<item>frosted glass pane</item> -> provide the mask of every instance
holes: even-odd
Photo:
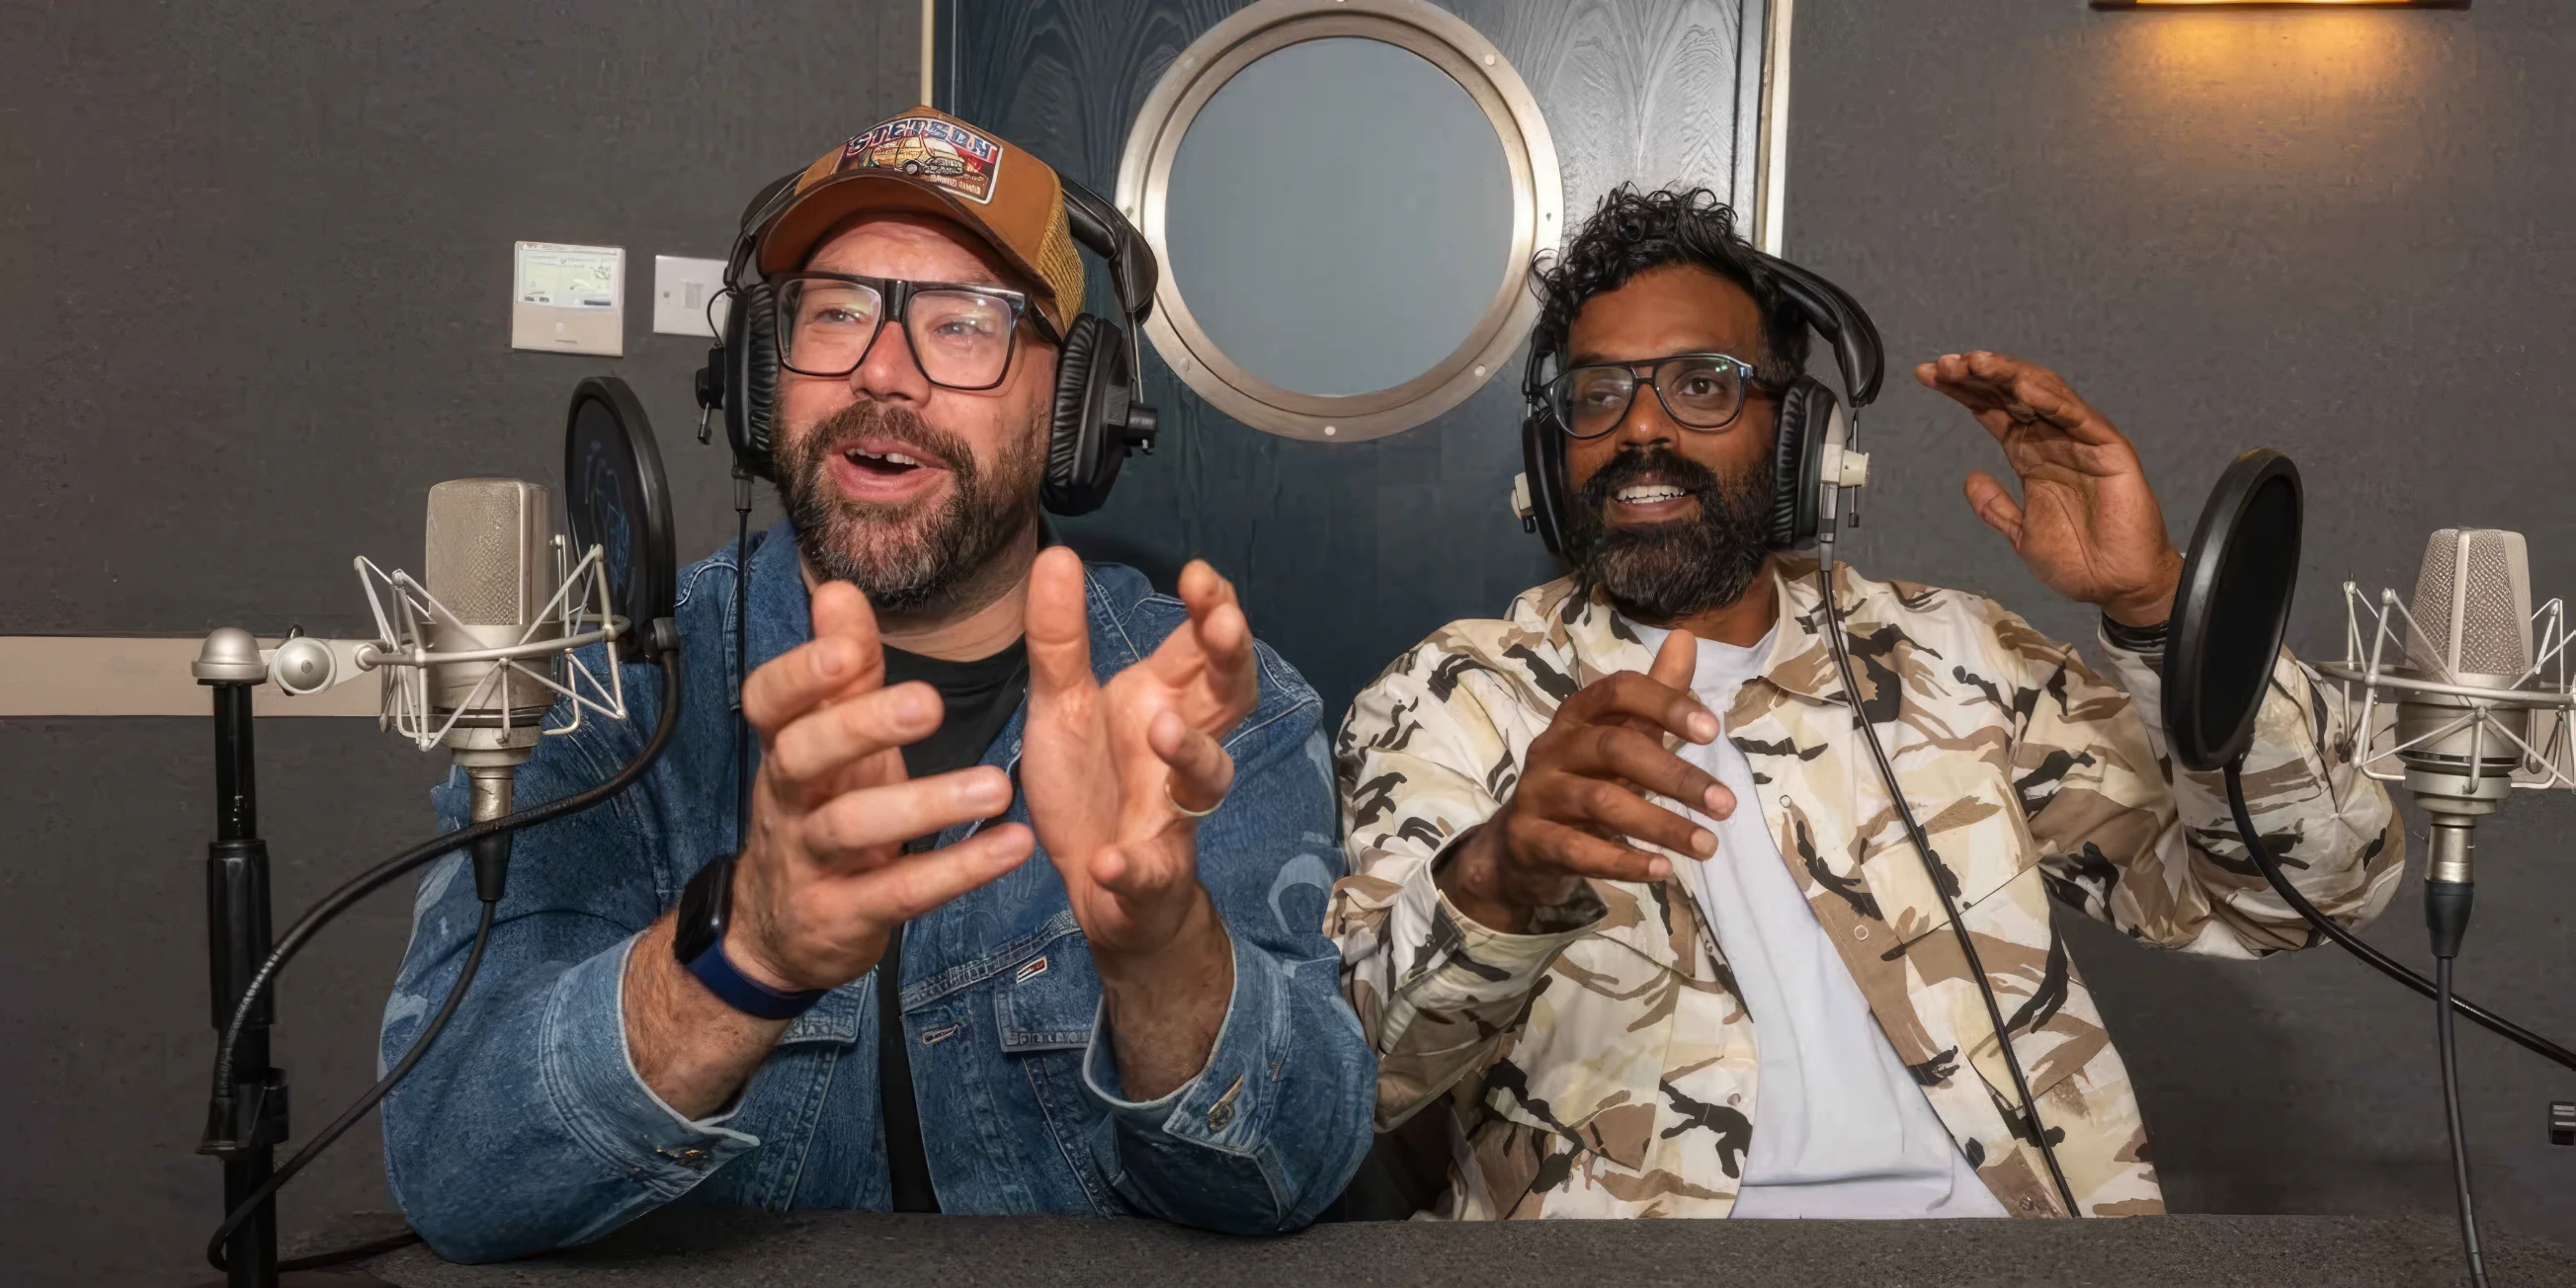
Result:
[[[1492,125],[1464,89],[1433,64],[1397,46],[1367,39],[1333,38],[1288,45],[1242,68],[1201,108],[1177,151],[1167,185],[1165,234],[1171,278],[1202,328],[1227,357],[1261,379],[1302,394],[1351,395],[1393,387],[1422,374],[1460,346],[1507,274],[1512,205],[1505,153]]]

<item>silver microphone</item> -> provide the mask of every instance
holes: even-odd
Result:
[[[2442,529],[2429,539],[2409,613],[2405,664],[2392,673],[2420,684],[2400,693],[2395,703],[2397,758],[2404,768],[2403,786],[2431,819],[2428,880],[2466,882],[2471,879],[2474,822],[2502,805],[2526,759],[2535,712],[2526,695],[2535,668],[2527,545],[2520,533],[2488,529]]]
[[[440,739],[472,784],[472,819],[479,822],[511,812],[514,770],[532,756],[541,736],[541,721],[555,703],[555,692],[519,665],[499,660],[434,661],[440,655],[497,650],[561,638],[562,622],[547,610],[564,575],[561,546],[554,535],[548,488],[518,479],[472,478],[437,483],[428,494],[423,589],[449,612],[425,624],[432,664],[427,685],[431,721],[447,730]]]

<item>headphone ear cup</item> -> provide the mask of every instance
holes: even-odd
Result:
[[[1125,457],[1124,437],[1110,433],[1113,418],[1123,422],[1130,396],[1126,383],[1125,335],[1097,315],[1085,313],[1075,318],[1058,353],[1055,397],[1053,401],[1042,500],[1049,512],[1069,516],[1092,512],[1106,501]]]
[[[730,358],[724,409],[728,440],[738,464],[755,477],[776,480],[771,432],[779,367],[773,295],[767,282],[755,282],[742,292],[728,316],[726,349]]]
[[[1529,486],[1530,523],[1551,555],[1566,559],[1566,525],[1564,509],[1564,455],[1562,439],[1555,431],[1550,412],[1535,403],[1526,411],[1522,425],[1522,450],[1524,474]]]
[[[1772,492],[1765,536],[1769,548],[1794,551],[1817,540],[1821,501],[1822,438],[1834,420],[1837,402],[1831,389],[1810,377],[1801,377],[1780,397],[1775,427]]]

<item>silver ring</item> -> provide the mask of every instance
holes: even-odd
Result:
[[[1165,792],[1167,800],[1178,814],[1184,817],[1195,819],[1205,818],[1214,813],[1224,802],[1225,798],[1222,794],[1216,802],[1202,810],[1193,810],[1181,805],[1171,791],[1171,780],[1167,777],[1165,785]]]

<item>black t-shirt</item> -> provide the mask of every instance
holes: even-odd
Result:
[[[927,682],[939,691],[944,704],[943,724],[927,738],[902,749],[907,773],[916,779],[976,765],[1015,712],[1025,688],[1027,662],[1024,639],[989,657],[963,662],[938,659],[890,648],[883,649],[887,686],[914,681]]]
[[[962,662],[938,659],[890,648],[884,650],[887,685],[923,680],[939,691],[945,706],[940,728],[902,751],[908,776],[917,779],[977,765],[1018,708],[1026,688],[1026,650],[1024,640],[985,658]],[[908,1037],[899,1019],[903,927],[893,931],[878,969],[880,1105],[895,1212],[936,1212],[941,1210],[928,1168],[908,1053]],[[933,838],[918,838],[906,850],[926,849]]]

